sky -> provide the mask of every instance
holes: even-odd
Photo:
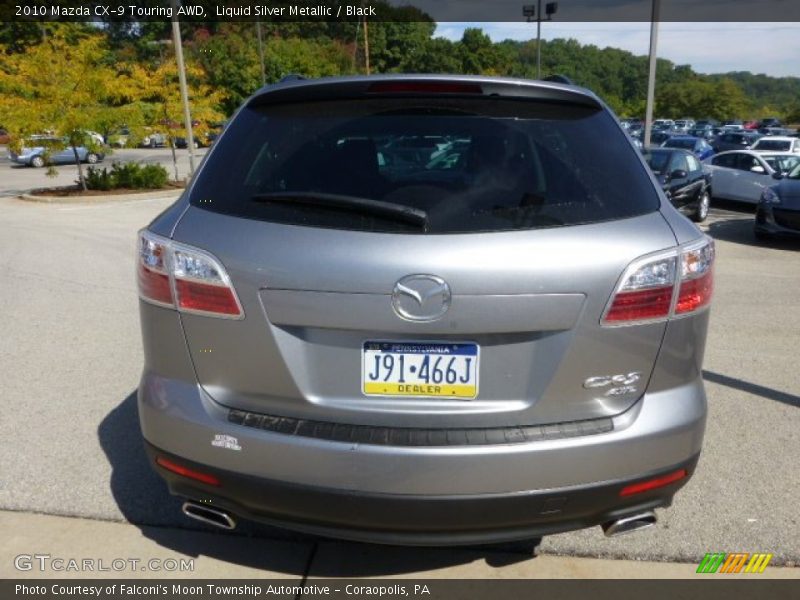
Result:
[[[698,73],[720,73],[734,71],[748,71],[776,76],[800,76],[800,23],[784,23],[700,22],[684,23],[668,22],[660,24],[658,36],[658,56],[680,65],[688,64]],[[542,22],[542,36],[545,40],[557,38],[574,38],[584,45],[593,44],[601,48],[609,46],[626,50],[638,55],[647,55],[649,50],[650,22],[613,23],[609,22],[554,22]],[[505,23],[460,23],[449,22],[438,24],[435,35],[454,40],[460,39],[466,27],[481,27],[495,42],[506,39],[529,40],[536,37],[536,24],[523,22]]]

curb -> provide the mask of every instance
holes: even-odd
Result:
[[[43,196],[25,193],[18,196],[18,198],[24,201],[51,204],[91,204],[138,200],[165,199],[177,199],[184,191],[183,187],[179,189],[151,191],[146,191],[134,193],[124,194],[100,195],[88,197],[73,197]]]

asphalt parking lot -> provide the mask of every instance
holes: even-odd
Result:
[[[63,167],[56,183],[45,177],[42,170],[20,169],[0,160],[0,350],[5,409],[0,425],[0,509],[135,523],[165,547],[180,546],[150,526],[201,528],[181,515],[178,502],[145,464],[134,397],[142,361],[133,265],[135,233],[171,202],[163,199],[146,199],[114,204],[36,204],[12,198],[23,189],[71,182],[73,167]],[[542,549],[545,554],[694,562],[708,552],[774,552],[774,565],[800,563],[800,526],[796,508],[800,477],[800,382],[797,347],[800,340],[800,241],[757,244],[752,235],[752,209],[715,206],[705,228],[717,241],[717,281],[705,365],[710,410],[704,451],[695,477],[677,497],[672,509],[659,511],[659,526],[634,535],[606,540],[599,528],[545,538]],[[422,567],[421,560],[438,566],[458,563],[461,555],[447,550],[386,549],[352,544],[316,545],[333,575],[404,574]],[[198,552],[225,561],[260,565],[265,558],[246,557],[224,545],[207,544],[200,548],[175,550]],[[313,538],[249,524],[235,533],[318,544]],[[128,157],[171,165],[170,150],[119,152],[114,159]],[[278,560],[269,563],[271,570],[292,569]],[[365,553],[372,567],[363,574]]]

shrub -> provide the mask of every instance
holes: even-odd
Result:
[[[85,179],[88,190],[108,190],[112,189],[112,178],[105,167],[101,170],[94,167],[88,167]]]
[[[127,189],[158,189],[165,186],[169,178],[167,170],[163,166],[156,164],[143,165],[138,163],[120,163],[114,162],[110,171],[105,168],[100,169],[93,167],[87,169],[86,181],[88,189],[96,190]]]

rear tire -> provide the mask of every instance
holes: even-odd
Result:
[[[697,202],[697,206],[692,216],[692,220],[695,222],[700,223],[705,221],[708,215],[710,204],[710,194],[708,190],[704,190]]]
[[[93,153],[89,153],[86,158],[86,162],[89,164],[95,164],[99,161],[99,157],[97,154]]]
[[[36,156],[31,159],[30,165],[35,168],[39,168],[44,167],[45,163],[44,159],[40,156]]]

